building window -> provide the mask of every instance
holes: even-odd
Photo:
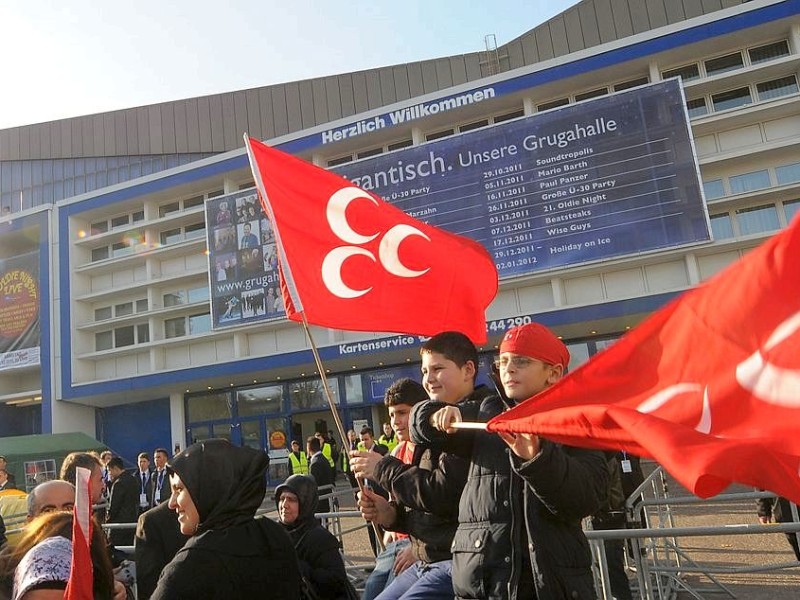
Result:
[[[712,95],[712,100],[715,112],[747,105],[752,103],[752,101],[749,87],[744,87]]]
[[[192,396],[186,398],[186,406],[187,422],[205,421],[221,419],[230,419],[232,416],[231,409],[232,403],[228,394],[222,393],[212,393]],[[193,436],[195,432],[193,427]]]
[[[180,211],[180,202],[173,202],[168,204],[160,206],[159,209],[159,217],[162,218]]]
[[[238,412],[239,416],[254,416],[266,414],[278,413],[282,412],[282,407],[284,392],[284,385],[274,385],[259,388],[240,390],[236,392]]]
[[[327,167],[333,167],[351,162],[353,161],[353,155],[347,155],[341,157],[335,158],[327,161]]]
[[[756,86],[759,100],[764,101],[789,95],[798,93],[798,86],[796,78],[793,74],[789,76],[770,81],[759,83]]]
[[[495,116],[492,119],[493,123],[497,124],[524,116],[524,108],[519,108],[507,113]]]
[[[709,76],[721,74],[727,72],[741,68],[744,66],[743,58],[741,52],[737,52],[731,54],[711,59],[705,61],[706,74]]]
[[[106,246],[98,248],[92,249],[91,254],[91,261],[95,262],[107,259],[109,258],[109,248]]]
[[[640,86],[645,85],[650,82],[647,76],[619,83],[613,86],[614,91],[618,92]]]
[[[205,222],[188,225],[184,228],[185,236],[184,236],[186,240],[195,239],[200,237],[204,238],[206,233]]]
[[[100,333],[95,334],[95,350],[98,351],[108,350],[113,348],[113,332],[111,331],[98,332]]]
[[[387,145],[387,151],[392,151],[413,146],[413,139],[407,139],[396,142]]]
[[[705,98],[698,98],[696,99],[688,100],[686,103],[688,114],[690,118],[694,118],[708,114],[708,110]]]
[[[790,55],[788,43],[785,39],[774,43],[749,49],[748,52],[751,64],[755,65],[764,62]]]
[[[692,64],[662,72],[662,79],[668,79],[674,77],[679,77],[684,81],[688,81],[699,78],[700,76],[699,68],[697,64]]]
[[[150,341],[149,330],[149,324],[140,324],[136,326],[137,336],[137,343],[146,343]]]
[[[368,158],[370,157],[379,155],[383,153],[383,150],[384,149],[381,147],[370,149],[357,153],[357,158],[360,159]]]
[[[180,305],[186,303],[186,293],[183,289],[178,291],[169,293],[163,295],[163,303],[164,307],[170,307]]]
[[[133,302],[128,302],[124,303],[115,305],[114,310],[116,317],[120,317],[129,315],[133,314]]]
[[[768,188],[770,184],[769,174],[767,170],[758,171],[730,177],[729,182],[732,194],[738,194]]]
[[[145,211],[142,210],[132,213],[132,219],[134,223],[137,222],[143,221],[145,217],[144,216],[144,212]]]
[[[564,106],[569,104],[569,98],[562,98],[554,100],[548,102],[537,105],[537,112],[541,112]]]
[[[165,335],[167,339],[185,336],[186,334],[186,321],[184,317],[180,317],[178,318],[168,319],[164,321]]]
[[[722,178],[717,180],[705,181],[703,183],[703,189],[706,200],[714,200],[723,197],[725,194]]]
[[[148,305],[148,301],[145,297],[145,299],[141,299],[136,301],[136,311],[137,313],[146,312],[148,309],[149,303]]]
[[[133,253],[133,247],[129,245],[128,241],[113,243],[111,247],[113,257],[119,257],[128,255]]]
[[[90,234],[95,235],[109,231],[108,221],[99,221],[101,222],[92,223],[90,226]]]
[[[322,382],[318,379],[297,381],[289,385],[289,396],[292,410],[303,410],[323,408],[328,406]],[[330,389],[336,404],[340,404],[340,397],[338,387],[338,379],[332,378],[328,380]]]
[[[182,240],[182,232],[180,228],[176,228],[161,232],[160,237],[161,245],[163,246],[171,244],[176,243]]]
[[[575,96],[575,101],[578,102],[598,97],[603,96],[608,94],[608,89],[605,87],[577,94]]]
[[[184,210],[192,208],[203,205],[205,200],[204,196],[200,195],[184,200],[183,203]]]
[[[459,132],[463,133],[483,127],[490,125],[488,119],[483,119],[478,121],[462,125],[458,127]]]
[[[453,135],[455,131],[451,128],[426,135],[426,141],[432,141],[444,138]]]
[[[126,226],[130,224],[130,215],[122,215],[111,219],[111,227],[112,229]]]
[[[127,327],[116,328],[114,331],[115,347],[117,348],[129,346],[135,344],[135,330],[133,326],[125,326]]]
[[[785,185],[795,183],[800,181],[800,163],[794,163],[792,164],[786,165],[775,168],[777,183],[780,185]]]
[[[210,313],[205,313],[201,314],[192,315],[188,317],[190,334],[194,335],[208,332],[212,330]]]
[[[95,309],[94,314],[94,321],[101,321],[112,318],[112,309],[109,305],[108,307],[106,307]]]
[[[779,222],[776,208],[774,204],[766,205],[736,210],[737,220],[741,234],[746,235],[769,232],[779,229]]]
[[[724,214],[714,215],[710,215],[710,221],[712,233],[715,240],[730,239],[734,237],[731,216],[725,212]]]
[[[791,223],[800,210],[800,200],[793,200],[789,201],[783,202],[783,205],[787,223]]]
[[[209,294],[209,289],[208,285],[204,285],[196,288],[188,289],[187,294],[188,302],[191,303],[206,301],[208,301],[210,297]]]
[[[346,402],[349,404],[361,404],[364,402],[364,398],[361,375],[355,374],[345,376],[345,386]]]

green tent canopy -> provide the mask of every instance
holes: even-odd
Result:
[[[0,455],[5,456],[8,462],[7,470],[16,478],[16,486],[23,491],[28,491],[35,485],[41,481],[57,478],[63,460],[68,453],[76,451],[102,451],[106,446],[87,434],[77,432],[75,433],[43,434],[7,437],[0,438]]]

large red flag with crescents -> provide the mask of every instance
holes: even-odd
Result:
[[[800,219],[795,219],[792,225],[702,285],[681,296],[551,388],[488,422],[488,430],[535,433],[570,445],[623,450],[654,459],[697,496],[708,497],[718,493],[734,481],[773,491],[800,503],[800,267]]]
[[[73,511],[72,544],[72,559],[69,579],[64,595],[65,600],[93,600],[94,596],[93,587],[93,565],[90,550],[92,534],[92,522],[91,517],[92,509],[90,483],[91,470],[81,467],[76,468],[76,496]]]
[[[339,176],[246,137],[251,164],[264,209],[272,222],[280,259],[279,264],[286,311],[290,319],[337,329],[431,335],[447,330],[460,330],[478,344],[486,341],[485,310],[497,293],[498,278],[493,259],[480,244],[419,221]]]

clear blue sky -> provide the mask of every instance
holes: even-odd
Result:
[[[489,3],[470,0],[259,0],[132,2],[84,0],[5,0],[0,3],[0,53],[1,57],[0,128],[8,127],[198,96],[482,50],[486,34],[495,34],[500,46],[571,6],[578,0],[493,0]]]

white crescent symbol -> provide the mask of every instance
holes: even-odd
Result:
[[[708,393],[708,387],[706,386],[703,397],[703,404],[701,418],[695,429],[697,431],[704,434],[710,434],[712,423],[711,416],[710,403]]]
[[[379,254],[380,262],[388,272],[396,276],[409,278],[414,277],[418,277],[428,272],[430,268],[419,270],[412,270],[405,266],[400,260],[398,254],[399,246],[405,238],[413,235],[421,237],[428,241],[431,241],[429,237],[417,229],[409,225],[403,224],[399,224],[391,228],[384,236],[381,240],[379,248]]]
[[[361,248],[350,246],[343,246],[334,249],[326,255],[322,263],[321,271],[323,282],[329,291],[336,296],[345,299],[357,298],[369,292],[372,288],[371,286],[362,290],[355,290],[347,286],[343,281],[341,275],[342,266],[345,260],[354,255],[366,256],[375,262],[375,257],[368,251]]]
[[[678,383],[670,386],[654,394],[641,403],[637,408],[637,412],[648,413],[653,412],[665,404],[674,397],[680,394],[695,391],[699,391],[703,388],[700,384],[686,383]]]
[[[326,217],[333,233],[340,239],[349,244],[365,244],[377,237],[377,233],[371,236],[364,236],[354,231],[348,222],[346,216],[346,210],[350,202],[358,198],[363,198],[368,200],[377,206],[378,204],[376,200],[362,190],[356,187],[347,187],[339,190],[332,195],[329,200],[326,209]]]
[[[736,379],[741,386],[763,401],[773,405],[790,408],[800,408],[800,370],[795,370],[778,367],[766,361],[761,353],[760,349],[736,367]],[[776,328],[764,346],[764,350],[769,350],[796,332],[800,327],[800,311],[786,320]]]

